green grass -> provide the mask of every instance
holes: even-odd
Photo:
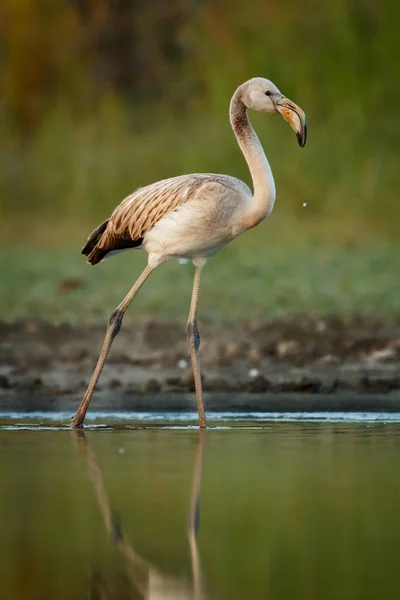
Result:
[[[276,182],[279,203],[284,202],[285,214],[299,216],[306,201],[308,213],[322,219],[333,219],[337,228],[333,233],[339,238],[343,220],[357,220],[359,225],[353,233],[358,244],[367,230],[386,238],[398,239],[398,223],[400,219],[398,152],[399,124],[396,114],[400,100],[400,80],[394,76],[399,60],[396,3],[392,0],[378,9],[372,0],[350,3],[340,0],[318,9],[313,0],[307,0],[303,10],[292,0],[286,4],[273,3],[271,8],[258,0],[250,0],[245,8],[233,12],[227,0],[205,4],[203,11],[196,13],[192,26],[196,31],[194,50],[200,86],[194,92],[188,66],[187,81],[181,81],[178,106],[169,104],[165,94],[147,99],[145,104],[128,102],[114,90],[102,95],[88,108],[79,110],[61,85],[57,101],[48,106],[43,93],[42,116],[29,134],[23,134],[5,104],[0,132],[0,227],[7,230],[11,219],[18,219],[19,225],[13,232],[14,242],[32,238],[32,231],[26,231],[26,220],[34,230],[44,219],[53,226],[68,220],[89,225],[108,215],[117,203],[134,189],[165,177],[193,172],[220,172],[235,175],[249,182],[249,173],[228,122],[229,100],[236,86],[253,75],[265,75],[277,83],[283,92],[304,109],[307,115],[309,136],[306,148],[300,150],[288,125],[278,116],[252,114],[251,118],[271,163]],[[74,92],[91,104],[87,89],[78,87]],[[178,83],[170,81],[167,88]]]
[[[138,131],[129,122],[129,114],[120,106],[104,105],[101,111],[77,126],[63,109],[51,115],[32,139],[19,144],[11,131],[2,133],[2,160],[0,178],[0,225],[7,230],[12,219],[17,219],[20,225],[12,233],[22,240],[20,228],[29,222],[29,229],[25,233],[31,240],[33,231],[44,219],[53,227],[69,220],[87,225],[108,215],[119,202],[136,188],[170,176],[193,172],[221,172],[239,177],[250,183],[249,173],[228,122],[227,109],[230,95],[227,91],[225,107],[213,115],[193,115],[192,119],[177,120],[168,115],[163,122],[145,115],[144,130]],[[344,110],[339,114],[332,114],[325,120],[317,120],[309,113],[309,139],[306,147],[300,150],[289,126],[278,116],[252,114],[251,118],[263,144],[274,174],[279,202],[284,206],[286,214],[297,216],[302,213],[302,204],[306,201],[308,214],[325,219],[334,219],[340,230],[343,219],[358,219],[362,228],[354,234],[363,237],[365,229],[397,239],[400,207],[397,196],[399,171],[391,137],[370,144],[370,133],[364,130],[364,120],[361,124]],[[308,109],[301,96],[293,99]]]
[[[94,270],[86,266],[78,252],[86,236],[131,190],[162,178],[189,172],[223,172],[249,181],[249,172],[228,123],[228,104],[234,88],[247,78],[260,74],[270,78],[307,113],[309,137],[306,148],[300,150],[288,125],[278,116],[254,114],[250,116],[272,166],[277,188],[277,205],[268,223],[237,240],[207,266],[202,283],[201,316],[208,319],[231,319],[281,314],[287,312],[373,311],[399,316],[399,272],[400,172],[398,165],[400,79],[396,76],[399,59],[397,3],[391,0],[378,6],[373,0],[339,0],[322,5],[310,0],[301,5],[293,0],[284,3],[253,0],[233,11],[228,0],[202,3],[189,25],[193,56],[177,80],[171,75],[159,95],[133,104],[113,89],[97,94],[89,71],[82,80],[73,78],[74,64],[82,75],[80,54],[78,64],[68,62],[68,72],[73,79],[65,78],[62,64],[55,97],[45,88],[33,97],[10,85],[1,109],[0,146],[0,307],[3,318],[38,315],[60,320],[103,319],[121,299],[144,266],[144,256],[132,253],[112,259]],[[187,312],[192,276],[192,267],[169,264],[157,270],[128,313],[180,317]],[[13,97],[18,106],[37,108],[37,118],[28,133],[13,115]],[[77,291],[57,293],[60,279],[71,276],[84,278],[85,286]],[[35,20],[29,20],[31,39],[40,39],[35,28],[45,18],[38,7]],[[11,54],[5,53],[4,76],[18,75]],[[28,46],[16,45],[22,66],[31,64]],[[65,39],[55,33],[55,62],[69,53],[57,47]],[[20,39],[11,30],[10,41]]]
[[[373,312],[392,317],[400,317],[399,293],[400,244],[373,241],[366,245],[356,245],[344,240],[340,246],[321,233],[312,235],[313,228],[303,223],[304,230],[309,231],[308,239],[293,241],[294,224],[284,227],[279,215],[239,238],[208,263],[203,273],[200,306],[200,317],[205,320],[228,320],[275,316],[290,313],[324,314],[334,312]],[[111,258],[95,268],[89,267],[79,253],[80,244],[74,241],[72,245],[39,249],[29,245],[4,248],[0,254],[0,268],[5,282],[0,291],[0,312],[4,319],[32,316],[58,321],[85,322],[104,320],[126,293],[145,265],[145,253],[133,251]],[[192,264],[180,265],[173,261],[158,268],[145,285],[129,310],[126,319],[147,315],[185,320],[189,304],[193,272]],[[67,291],[59,291],[60,282],[68,277],[81,278],[83,288]],[[301,221],[296,223],[296,228],[301,227]]]

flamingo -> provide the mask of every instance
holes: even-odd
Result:
[[[146,280],[156,267],[174,258],[178,258],[181,262],[192,261],[195,268],[192,295],[187,326],[187,336],[193,371],[200,429],[206,427],[199,356],[200,337],[197,322],[198,303],[201,273],[206,261],[239,235],[256,226],[270,215],[274,205],[276,194],[274,180],[271,169],[260,142],[248,118],[247,109],[260,112],[281,114],[295,132],[300,147],[305,147],[307,131],[305,114],[301,108],[284,96],[270,80],[258,77],[249,80],[238,87],[232,96],[229,113],[231,125],[250,172],[254,190],[253,194],[247,185],[237,178],[222,174],[189,174],[166,179],[138,189],[120,203],[109,218],[97,227],[90,235],[82,251],[90,265],[95,265],[111,255],[133,248],[146,250],[148,257],[147,265],[127,295],[110,315],[103,345],[88,388],[72,421],[74,427],[82,426],[94,391],[113,341],[120,329],[123,317],[128,307]]]

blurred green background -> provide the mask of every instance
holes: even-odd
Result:
[[[0,105],[1,127],[0,204],[1,317],[43,316],[57,320],[102,319],[120,300],[145,264],[144,254],[130,252],[90,270],[79,251],[89,233],[130,191],[159,179],[188,172],[223,172],[251,181],[228,122],[228,104],[235,87],[252,76],[267,76],[308,114],[309,142],[302,151],[284,120],[268,115],[250,115],[274,171],[278,198],[273,214],[264,224],[235,241],[208,265],[203,277],[201,316],[206,319],[251,317],[303,311],[314,312],[372,311],[399,316],[399,190],[398,146],[400,123],[397,114],[400,99],[398,25],[400,9],[396,0],[330,0],[323,4],[314,0],[248,0],[243,4],[219,0],[117,0],[3,0],[0,10]],[[193,269],[169,263],[153,275],[129,314],[157,314],[177,318],[187,311]]]

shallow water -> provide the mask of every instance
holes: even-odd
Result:
[[[148,414],[134,421],[93,416],[86,434],[69,431],[66,415],[8,415],[0,416],[0,597],[5,600],[48,599],[202,598],[213,599],[347,599],[392,598],[398,596],[398,558],[400,539],[399,415],[364,415],[362,424],[348,416],[320,414],[319,418],[288,422],[284,415],[257,418],[256,414],[212,420],[215,427],[201,436],[186,415],[189,426],[173,429],[167,417],[154,420]]]

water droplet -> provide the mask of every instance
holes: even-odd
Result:
[[[254,378],[258,376],[260,372],[259,371],[257,368],[253,368],[249,370],[249,377]]]
[[[306,207],[307,205],[307,203],[305,202],[303,202],[303,207]]]
[[[119,454],[120,453],[121,454],[125,453],[125,449],[121,447],[118,449]]]
[[[178,362],[178,368],[184,370],[182,369],[186,369],[188,366],[188,362],[184,359],[180,359]]]

